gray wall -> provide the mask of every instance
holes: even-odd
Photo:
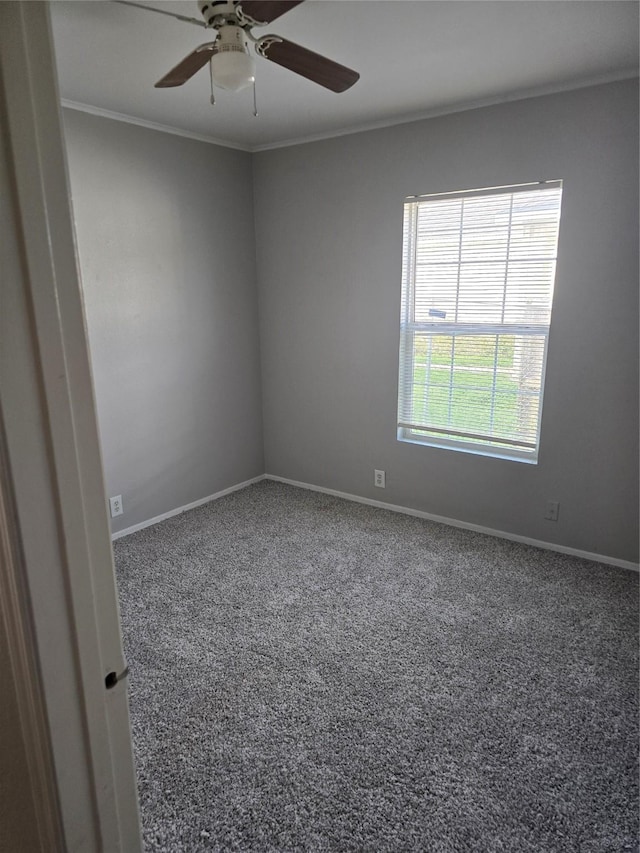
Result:
[[[266,472],[510,532],[631,561],[638,559],[638,96],[636,80],[517,102],[254,155],[254,181],[263,384]],[[395,425],[397,384],[403,198],[408,195],[560,178],[565,180],[555,297],[549,347],[540,457],[537,466],[397,442]],[[558,523],[543,520],[546,499],[561,501]],[[387,490],[372,487],[374,467],[387,470]]]
[[[124,515],[114,521],[113,530],[128,527],[258,475],[264,472],[253,219],[251,155],[68,110],[64,114],[71,184],[108,495],[123,495]]]

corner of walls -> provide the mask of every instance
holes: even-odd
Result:
[[[628,81],[493,106],[307,144],[248,154],[76,112],[66,114],[69,159],[107,482],[110,494],[122,494],[126,513],[114,530],[127,529],[271,471],[278,476],[376,500],[371,477],[373,467],[386,470],[389,503],[567,547],[637,562],[637,445],[635,393],[637,374],[637,264],[624,251],[609,259],[612,229],[627,235],[622,245],[634,246],[638,199],[630,192],[637,166],[637,81]],[[540,465],[530,466],[397,443],[395,433],[402,199],[410,193],[515,183],[542,177],[565,178],[563,269],[557,285]],[[576,359],[587,337],[595,343],[586,361],[607,407],[621,414],[614,421],[586,413],[595,388],[586,389]],[[610,350],[601,333],[601,317],[616,318],[621,370],[613,371]],[[549,497],[562,501],[561,521],[551,534],[539,509]],[[602,306],[606,268],[617,284]]]
[[[258,226],[256,215],[256,202],[255,175],[256,153],[250,154],[251,162],[252,215],[253,231],[252,249],[255,272],[255,286],[257,321],[257,339],[259,355],[260,395],[260,418],[262,449],[263,475],[266,470],[266,453],[264,428],[265,418],[265,391],[264,387],[263,346],[262,310],[260,292],[260,262],[258,256],[257,234]]]

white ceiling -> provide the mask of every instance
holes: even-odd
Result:
[[[255,150],[418,118],[475,106],[638,75],[638,3],[633,0],[407,0],[309,0],[256,33],[274,32],[357,70],[362,77],[349,91],[337,95],[265,60],[257,59],[257,92],[259,116],[254,118],[251,88],[234,95],[217,89],[215,108],[209,104],[209,79],[206,67],[181,88],[155,89],[153,83],[198,45],[212,39],[206,30],[160,15],[102,0],[54,0],[51,6],[61,94],[66,105],[84,105],[99,113],[115,113],[244,149]],[[200,18],[195,0],[145,1],[149,5]]]

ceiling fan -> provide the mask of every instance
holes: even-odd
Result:
[[[183,59],[155,84],[156,89],[181,86],[210,61],[213,104],[213,85],[236,92],[255,82],[255,62],[248,50],[248,43],[252,42],[258,55],[337,93],[346,91],[360,78],[358,73],[319,54],[277,35],[253,35],[252,28],[266,25],[303,2],[303,0],[198,0],[198,6],[204,20],[189,17],[129,0],[114,0],[120,3],[171,16],[176,19],[217,31],[215,40],[202,44]]]

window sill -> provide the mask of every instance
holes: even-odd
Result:
[[[421,437],[414,434],[406,435],[406,430],[398,430],[397,440],[401,442],[476,455],[484,456],[505,461],[516,462],[532,465],[538,465],[538,452],[527,453],[497,448],[489,445],[458,442],[451,440],[441,440],[434,437]]]

